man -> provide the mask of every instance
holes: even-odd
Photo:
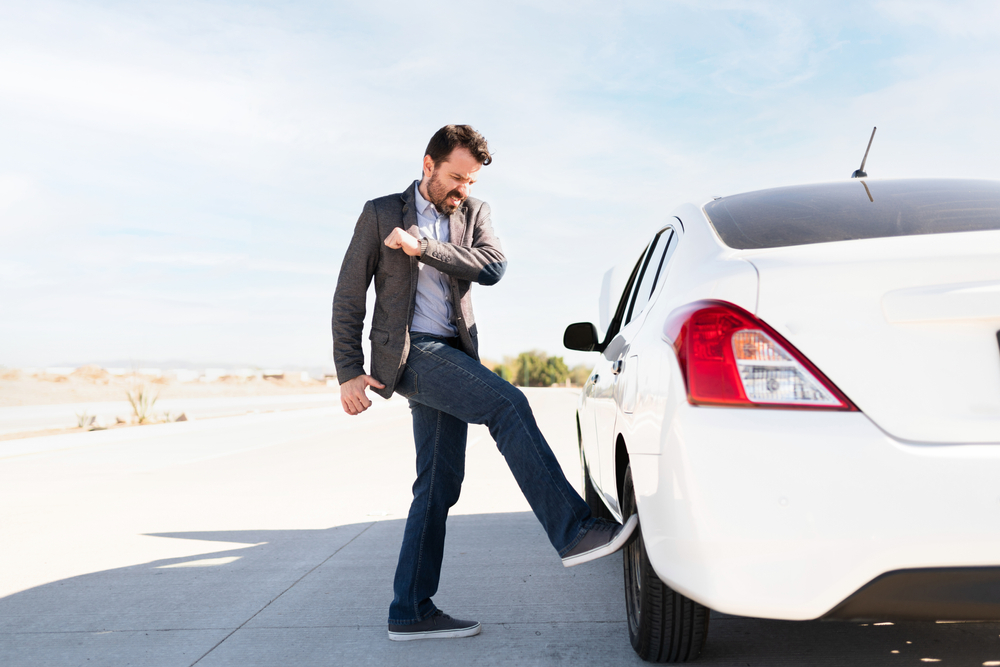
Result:
[[[486,424],[526,498],[567,568],[614,552],[624,546],[638,523],[634,514],[624,526],[592,517],[588,507],[568,482],[536,424],[523,393],[480,364],[470,290],[471,282],[494,285],[505,273],[506,261],[491,225],[489,205],[468,195],[482,168],[492,161],[485,138],[468,125],[448,125],[434,134],[425,152],[422,177],[400,193],[366,202],[343,262],[333,302],[334,355],[344,411],[355,416],[370,407],[367,388],[388,399],[395,392],[410,400],[416,453],[417,474],[394,582],[394,598],[389,611],[389,638],[396,641],[471,636],[480,633],[480,623],[455,619],[437,609],[431,599],[438,589],[448,511],[457,502],[464,475],[467,424]],[[368,288],[374,278],[376,294],[371,333],[371,374],[365,374],[361,340]]]

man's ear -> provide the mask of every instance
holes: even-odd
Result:
[[[429,155],[425,155],[423,161],[423,174],[425,178],[430,178],[433,172],[435,165],[433,159]]]

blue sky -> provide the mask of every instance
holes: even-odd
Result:
[[[873,124],[880,126],[867,167],[873,177],[945,176],[998,178],[1000,7],[996,2],[516,2],[462,4],[428,2],[64,2],[6,0],[0,26],[0,364],[13,367],[113,359],[318,365],[330,362],[329,306],[344,250],[364,200],[399,191],[416,177],[429,135],[445,123],[471,123],[489,139],[496,161],[484,170],[473,194],[488,201],[510,265],[497,286],[473,288],[484,356],[498,358],[535,347],[583,363],[589,355],[561,350],[561,333],[569,322],[596,319],[601,276],[611,265],[631,257],[676,204],[706,195],[847,177],[858,165]]]

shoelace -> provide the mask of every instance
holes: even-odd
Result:
[[[591,528],[591,530],[596,530],[602,532],[612,532],[619,527],[615,524],[600,522]]]

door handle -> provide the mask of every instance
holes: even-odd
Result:
[[[614,375],[618,375],[622,371],[624,364],[624,359],[618,359],[613,362],[611,369]]]

